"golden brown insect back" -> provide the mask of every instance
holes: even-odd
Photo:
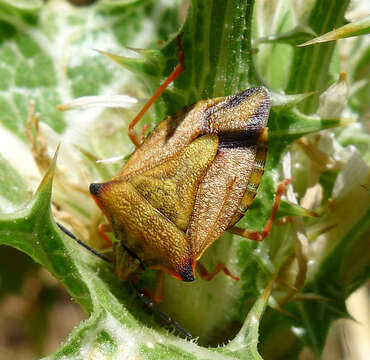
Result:
[[[266,125],[270,106],[269,93],[265,87],[254,87],[231,96],[201,101],[194,105],[184,108],[161,122],[135,151],[117,176],[104,184],[91,184],[90,191],[99,206],[107,217],[113,232],[120,243],[114,246],[116,257],[116,270],[120,278],[125,280],[134,272],[143,268],[161,270],[183,281],[194,281],[196,264],[206,249],[225,231],[237,222],[252,202],[261,179],[265,162],[267,133]]]

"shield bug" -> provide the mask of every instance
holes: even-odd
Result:
[[[109,223],[100,226],[100,234],[110,242],[105,232],[112,232],[118,241],[113,244],[116,271],[120,279],[127,280],[132,274],[145,269],[160,270],[181,281],[193,281],[197,267],[201,277],[208,280],[221,270],[238,281],[221,262],[210,275],[199,262],[205,250],[227,230],[255,240],[261,240],[268,235],[275,215],[283,188],[279,188],[271,217],[262,233],[240,229],[234,226],[252,203],[263,174],[267,148],[267,122],[270,106],[269,91],[264,87],[250,88],[234,95],[201,101],[193,105],[187,106],[162,121],[141,143],[134,127],[148,108],[171,82],[185,69],[183,51],[178,37],[180,63],[129,125],[129,136],[137,148],[117,176],[105,183],[94,183],[90,185],[90,193],[107,218]]]
[[[120,279],[127,280],[133,275],[146,269],[158,270],[160,274],[166,273],[179,280],[189,282],[195,279],[196,268],[203,279],[211,280],[220,270],[236,280],[223,263],[219,263],[209,274],[199,261],[206,249],[226,231],[259,241],[268,235],[280,200],[281,194],[289,180],[279,186],[271,215],[263,232],[249,231],[235,226],[252,203],[263,175],[267,149],[267,122],[270,106],[269,91],[264,87],[254,87],[229,96],[200,101],[193,105],[187,106],[165,119],[141,142],[133,128],[150,106],[173,80],[185,70],[184,59],[179,36],[178,39],[180,63],[129,125],[129,137],[137,147],[117,176],[105,183],[91,183],[90,193],[109,221],[99,226],[99,233],[113,246],[115,269]],[[155,302],[161,300],[162,276],[159,274],[159,284],[154,295]],[[117,240],[112,245],[106,233],[111,231]]]
[[[180,280],[194,281],[196,264],[206,249],[224,232],[232,227],[242,216],[253,200],[262,175],[266,154],[266,124],[269,111],[269,96],[267,90],[262,87],[251,88],[231,96],[201,101],[192,106],[188,106],[162,121],[150,135],[140,144],[117,176],[105,183],[94,183],[90,185],[90,191],[95,201],[107,217],[109,224],[101,227],[101,231],[111,231],[119,241],[113,245],[116,259],[116,272],[123,281],[138,270],[146,268],[162,271]],[[219,269],[227,270],[221,265]]]

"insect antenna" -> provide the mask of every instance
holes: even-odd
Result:
[[[153,301],[149,298],[131,281],[131,284],[134,288],[137,293],[138,296],[145,305],[156,314],[169,325],[173,326],[173,327],[187,338],[190,340],[192,338],[191,334],[187,331],[178,323],[172,319],[169,315],[158,308]]]
[[[112,261],[103,255],[101,253],[90,247],[85,243],[81,240],[79,239],[62,225],[60,223],[56,222],[57,226],[67,235],[71,238],[75,240],[75,241],[86,249],[88,250],[96,256],[105,261],[111,264],[112,264]]]

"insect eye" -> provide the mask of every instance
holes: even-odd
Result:
[[[102,183],[91,183],[89,189],[90,193],[93,195],[98,196],[99,194],[99,192],[101,188],[104,184]]]

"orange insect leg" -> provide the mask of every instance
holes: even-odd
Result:
[[[159,303],[163,301],[164,287],[164,273],[161,271],[157,271],[156,278],[155,290],[152,298],[155,303]]]
[[[141,290],[144,295],[156,304],[157,304],[163,301],[164,285],[164,273],[161,271],[157,271],[156,277],[156,281],[154,293],[150,291],[151,290],[146,287],[145,287]],[[138,280],[137,279],[136,275],[135,275],[131,277],[131,282],[134,283]]]
[[[293,178],[288,178],[278,185],[271,213],[266,223],[263,231],[254,231],[240,228],[235,226],[227,230],[227,231],[255,241],[262,241],[270,234],[273,222],[276,216],[281,199],[282,195],[287,187],[293,180]]]
[[[228,276],[232,278],[233,280],[238,281],[240,280],[240,277],[234,276],[227,268],[225,264],[221,262],[217,264],[213,271],[210,274],[203,265],[199,262],[197,264],[197,269],[200,276],[203,280],[205,280],[209,281],[213,279],[218,272],[222,271]]]
[[[146,112],[149,108],[164,91],[168,86],[172,82],[183,72],[185,68],[184,61],[184,55],[183,50],[181,44],[181,35],[177,35],[177,43],[179,50],[179,63],[173,71],[163,83],[159,87],[153,95],[144,106],[134,119],[130,122],[128,129],[128,134],[131,140],[137,148],[141,143],[138,135],[134,129],[134,127]]]
[[[98,232],[101,238],[111,247],[113,246],[112,242],[111,241],[106,233],[108,232],[112,232],[112,230],[109,224],[100,224],[98,227]]]

